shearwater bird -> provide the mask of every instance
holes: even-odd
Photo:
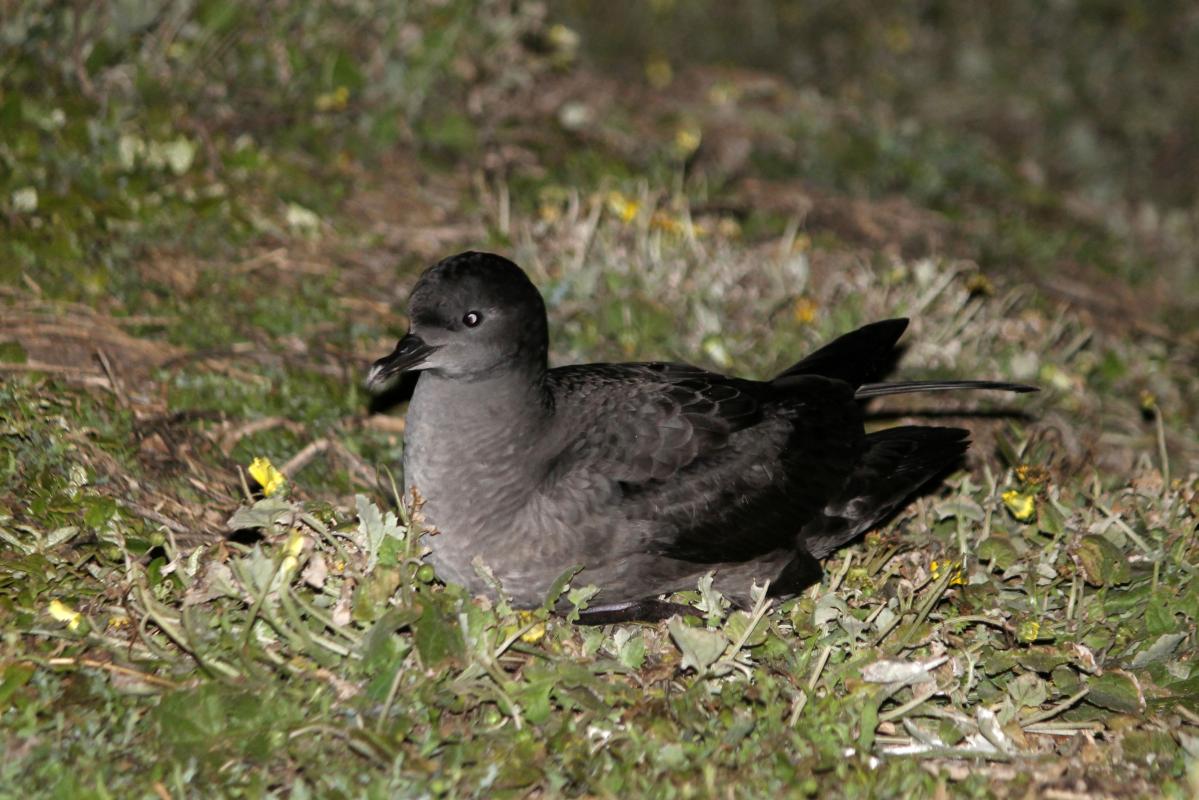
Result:
[[[475,561],[485,563],[517,607],[538,606],[558,577],[573,567],[582,568],[573,583],[600,587],[583,621],[601,622],[666,616],[673,606],[653,598],[697,585],[698,578],[713,572],[715,587],[744,605],[752,583],[769,581],[771,595],[792,596],[821,578],[820,559],[879,524],[927,483],[958,462],[968,447],[968,431],[944,427],[906,426],[865,433],[860,400],[889,394],[952,389],[1034,390],[1026,385],[986,381],[867,382],[886,364],[908,320],[884,320],[845,334],[766,382],[735,378],[676,363],[602,363],[548,368],[547,314],[541,294],[518,265],[496,254],[467,252],[447,258],[423,272],[410,296],[410,329],[389,355],[375,362],[366,384],[376,392],[405,371],[421,371],[407,413],[403,459],[405,494],[419,499],[437,574],[477,593],[494,593]]]

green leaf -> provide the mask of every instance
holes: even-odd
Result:
[[[1007,539],[992,535],[979,545],[978,554],[980,560],[991,562],[1001,570],[1006,570],[1015,564],[1019,559],[1019,555],[1016,549]]]
[[[681,617],[671,617],[668,628],[672,638],[682,654],[682,661],[681,665],[683,669],[691,668],[698,672],[702,672],[720,657],[729,644],[729,639],[722,633],[687,625]]]
[[[1132,660],[1130,666],[1136,670],[1166,659],[1172,655],[1182,641],[1186,638],[1187,634],[1183,633],[1166,633],[1157,637],[1153,644],[1141,650],[1136,655]]]
[[[1088,583],[1098,586],[1109,586],[1129,583],[1131,576],[1131,572],[1126,558],[1123,552],[1104,537],[1094,534],[1083,537],[1076,548],[1075,553],[1082,565],[1084,576]]]
[[[1045,502],[1038,505],[1038,521],[1037,526],[1041,531],[1054,536],[1061,534],[1065,529],[1065,519],[1052,502]]]
[[[548,719],[552,712],[552,705],[550,701],[550,696],[556,682],[552,677],[535,681],[531,681],[523,686],[516,698],[527,720],[534,724],[540,724]]]
[[[1014,657],[1019,664],[1027,669],[1044,674],[1049,673],[1061,665],[1072,662],[1072,656],[1067,652],[1053,647],[1033,646],[1015,652]]]
[[[355,495],[355,501],[359,522],[354,541],[367,555],[366,572],[372,572],[378,560],[382,543],[388,538],[403,540],[406,532],[400,525],[395,514],[391,511],[383,512],[363,495]]]
[[[400,561],[404,554],[404,544],[401,539],[389,536],[383,539],[378,549],[377,556],[377,565],[384,567],[395,567]]]
[[[445,615],[432,603],[427,603],[423,607],[419,618],[413,623],[415,645],[425,668],[434,668],[453,660],[461,659],[465,651],[465,647],[456,617]]]
[[[269,528],[285,514],[296,510],[296,505],[278,496],[274,496],[257,501],[251,506],[238,508],[225,524],[229,530],[245,530]]]
[[[879,723],[879,704],[886,695],[885,690],[880,690],[873,693],[864,703],[859,720],[859,731],[858,744],[861,752],[869,752],[873,746],[877,727]]]
[[[579,618],[579,612],[585,609],[591,598],[595,596],[599,591],[599,587],[592,585],[571,588],[567,594],[567,600],[571,605],[571,609],[567,615],[567,622],[576,622]]]
[[[1075,670],[1063,665],[1054,668],[1051,675],[1051,679],[1055,687],[1061,695],[1071,695],[1077,692],[1082,686],[1082,682]]]
[[[1144,711],[1145,701],[1139,685],[1133,676],[1126,673],[1115,671],[1109,671],[1088,681],[1089,691],[1085,701],[1096,706],[1120,713],[1131,714],[1138,714]]]
[[[623,665],[635,670],[641,668],[646,655],[646,643],[640,632],[632,628],[625,627],[617,630],[614,634],[613,638],[617,653],[617,659]]]
[[[1017,709],[1028,707],[1038,707],[1045,703],[1048,697],[1048,689],[1045,681],[1034,673],[1023,673],[1010,682],[1007,687],[1008,694]]]
[[[1160,592],[1153,595],[1145,611],[1145,618],[1146,632],[1152,636],[1175,633],[1179,628],[1174,611],[1168,604],[1170,600]]]
[[[16,691],[29,682],[35,672],[34,666],[26,662],[11,662],[3,668],[3,676],[0,680],[0,710],[6,708],[11,697]]]
[[[97,528],[103,525],[115,516],[117,509],[117,505],[114,499],[103,496],[90,497],[85,501],[84,522],[88,527]]]
[[[1168,763],[1179,749],[1170,733],[1166,731],[1156,730],[1133,730],[1124,733],[1121,739],[1121,745],[1126,758],[1135,761],[1139,761],[1150,765],[1156,762]]]
[[[743,635],[747,636],[744,643],[744,647],[754,647],[760,645],[766,640],[768,627],[767,619],[764,614],[754,626],[752,631],[747,631],[753,618],[747,611],[739,610],[731,614],[724,628],[725,633],[732,642],[740,641]]]
[[[935,509],[938,521],[953,518],[957,518],[965,521],[982,522],[985,517],[985,511],[979,503],[967,497],[960,497],[938,504]]]
[[[369,621],[380,617],[387,608],[387,603],[399,587],[401,580],[401,570],[397,567],[385,567],[380,565],[360,584],[354,594],[353,603],[353,619],[360,621]]]
[[[573,577],[584,568],[582,564],[572,566],[559,575],[550,586],[542,606],[548,611],[552,611],[557,604],[562,595],[568,588]]]
[[[412,624],[420,617],[422,609],[418,607],[397,607],[389,610],[376,621],[363,637],[360,649],[362,656],[362,667],[366,670],[374,670],[401,657],[401,651],[409,648],[401,648],[396,633]]]

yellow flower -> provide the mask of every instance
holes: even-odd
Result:
[[[658,210],[653,213],[650,220],[650,224],[651,228],[663,231],[665,233],[676,236],[682,234],[684,230],[684,225],[682,221],[672,216],[667,212],[663,210]]]
[[[941,561],[933,560],[930,564],[930,570],[933,580],[939,580],[946,571],[951,572],[952,576],[949,580],[949,585],[964,585],[965,581],[962,568],[957,564],[949,560]]]
[[[1053,387],[1061,391],[1070,391],[1074,389],[1075,385],[1075,378],[1069,373],[1052,364],[1044,364],[1039,371],[1039,378],[1042,382],[1052,384]]]
[[[538,207],[538,214],[541,220],[548,224],[552,224],[558,221],[562,215],[562,211],[561,207],[555,204],[543,203]]]
[[[678,129],[675,134],[674,143],[676,149],[682,156],[687,157],[693,153],[699,148],[702,138],[702,134],[699,128],[689,126]]]
[[[304,544],[304,537],[298,529],[293,529],[285,547],[285,557],[281,564],[281,571],[285,573],[289,573],[295,570],[299,564],[298,556],[302,553]]]
[[[50,602],[48,609],[50,616],[57,621],[66,623],[69,630],[74,631],[78,629],[82,620],[82,614],[61,601],[56,599]]]
[[[736,102],[741,96],[741,89],[733,84],[721,82],[715,84],[708,90],[707,97],[709,103],[716,106],[722,106],[729,105]]]
[[[286,546],[286,555],[294,557],[298,557],[303,550],[304,542],[304,537],[298,528],[293,528],[290,534],[288,542]]]
[[[611,191],[607,197],[607,202],[609,210],[614,214],[623,222],[627,224],[633,221],[638,215],[640,211],[640,204],[635,200],[630,198],[618,191]]]
[[[1026,643],[1030,643],[1039,639],[1040,629],[1040,622],[1035,620],[1026,620],[1018,625],[1016,633],[1018,639]]]
[[[810,324],[815,320],[819,307],[815,301],[805,296],[801,296],[794,301],[793,310],[793,315],[796,321],[802,324]]]
[[[973,295],[979,295],[992,296],[995,292],[995,288],[993,284],[987,276],[981,273],[974,273],[966,280],[966,289]]]
[[[898,24],[893,24],[884,29],[884,42],[891,51],[897,54],[903,54],[908,52],[913,47],[913,38],[910,30],[905,26]]]
[[[545,637],[546,633],[546,626],[544,621],[535,624],[520,636],[521,641],[530,644],[535,644]],[[533,613],[524,610],[517,612],[522,623],[526,623],[533,618]]]
[[[1142,390],[1140,394],[1140,401],[1141,409],[1146,412],[1153,411],[1158,405],[1156,396],[1148,390]]]
[[[647,62],[645,68],[645,74],[648,81],[653,88],[661,90],[670,85],[673,80],[673,70],[669,61],[664,58],[656,57]]]
[[[321,94],[315,100],[314,104],[317,111],[323,112],[344,110],[348,104],[349,94],[349,89],[345,86],[338,86],[334,91]]]
[[[1013,489],[1005,492],[1001,496],[1004,503],[1015,519],[1022,522],[1029,522],[1033,517],[1036,510],[1035,495],[1031,493],[1025,493]]]
[[[266,458],[258,457],[253,460],[248,470],[250,475],[262,488],[264,496],[271,496],[285,485],[286,480],[282,473]]]
[[[545,637],[546,633],[546,627],[544,622],[539,622],[520,636],[521,640],[526,643],[535,644]]]
[[[554,48],[565,53],[572,54],[577,50],[581,40],[580,36],[577,32],[565,25],[561,24],[554,24],[548,31],[547,38]]]
[[[1022,483],[1031,486],[1037,486],[1049,480],[1049,472],[1043,467],[1038,465],[1022,464],[1016,467],[1015,472],[1016,478]]]

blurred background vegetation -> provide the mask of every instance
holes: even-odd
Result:
[[[1043,270],[1083,261],[1133,281],[1165,280],[1169,295],[1195,294],[1196,175],[1199,171],[1199,49],[1199,13],[1187,2],[1017,2],[976,7],[946,2],[769,2],[520,3],[482,2],[313,3],[157,2],[46,3],[4,0],[0,15],[0,206],[5,232],[0,269],[6,280],[33,269],[74,297],[123,291],[120,269],[153,247],[179,246],[200,254],[313,221],[304,211],[331,213],[378,160],[399,147],[445,166],[471,164],[514,181],[516,202],[535,203],[533,188],[635,174],[670,176],[680,157],[705,178],[708,197],[733,193],[737,180],[753,174],[872,198],[895,194],[953,220],[960,251],[1006,269],[1017,263]],[[669,129],[645,138],[637,134],[682,123],[693,126],[699,153],[680,152]]]

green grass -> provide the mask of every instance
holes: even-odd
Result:
[[[689,113],[707,124],[700,96],[680,96],[687,109],[623,106],[585,147],[531,96],[566,81],[605,85],[545,23],[498,12],[481,20],[465,4],[390,6],[369,17],[286,3],[276,16],[216,2],[197,4],[174,39],[172,18],[132,19],[117,4],[71,14],[22,3],[0,25],[11,48],[0,63],[0,561],[0,797],[785,796],[1025,796],[1063,787],[1128,796],[1190,797],[1199,785],[1199,675],[1196,671],[1199,381],[1185,327],[1122,327],[1025,285],[1017,262],[1120,260],[1096,288],[1117,293],[1140,268],[1123,257],[1134,241],[1066,213],[1053,185],[1033,192],[1001,154],[946,126],[928,141],[860,116],[833,91],[806,116],[758,106],[743,115],[756,129],[798,136],[806,156],[758,147],[744,168],[758,177],[819,183],[829,206],[900,191],[915,209],[937,209],[977,261],[866,243],[852,227],[806,230],[778,208],[745,207],[733,180],[679,161],[673,130]],[[828,338],[869,320],[912,314],[901,374],[1010,378],[1043,386],[1036,398],[957,397],[877,405],[872,427],[902,419],[971,426],[976,443],[967,466],[884,528],[832,557],[822,583],[786,603],[735,610],[703,584],[679,597],[695,614],[663,624],[580,628],[542,608],[526,615],[440,583],[422,561],[421,532],[387,511],[404,437],[395,423],[368,415],[360,378],[405,326],[397,301],[426,260],[465,247],[499,247],[525,266],[547,297],[556,362],[672,357],[752,377],[773,374]],[[303,451],[281,494],[247,498],[245,468],[260,455],[281,466]],[[506,148],[510,174],[473,177],[465,167]],[[156,162],[158,151],[182,139],[195,151],[185,170]],[[363,30],[393,49],[371,62]],[[38,206],[14,204],[13,192],[36,185]],[[262,53],[275,52],[294,68],[288,81]],[[582,606],[588,588],[563,585],[563,596]],[[472,92],[482,112],[456,110]]]

